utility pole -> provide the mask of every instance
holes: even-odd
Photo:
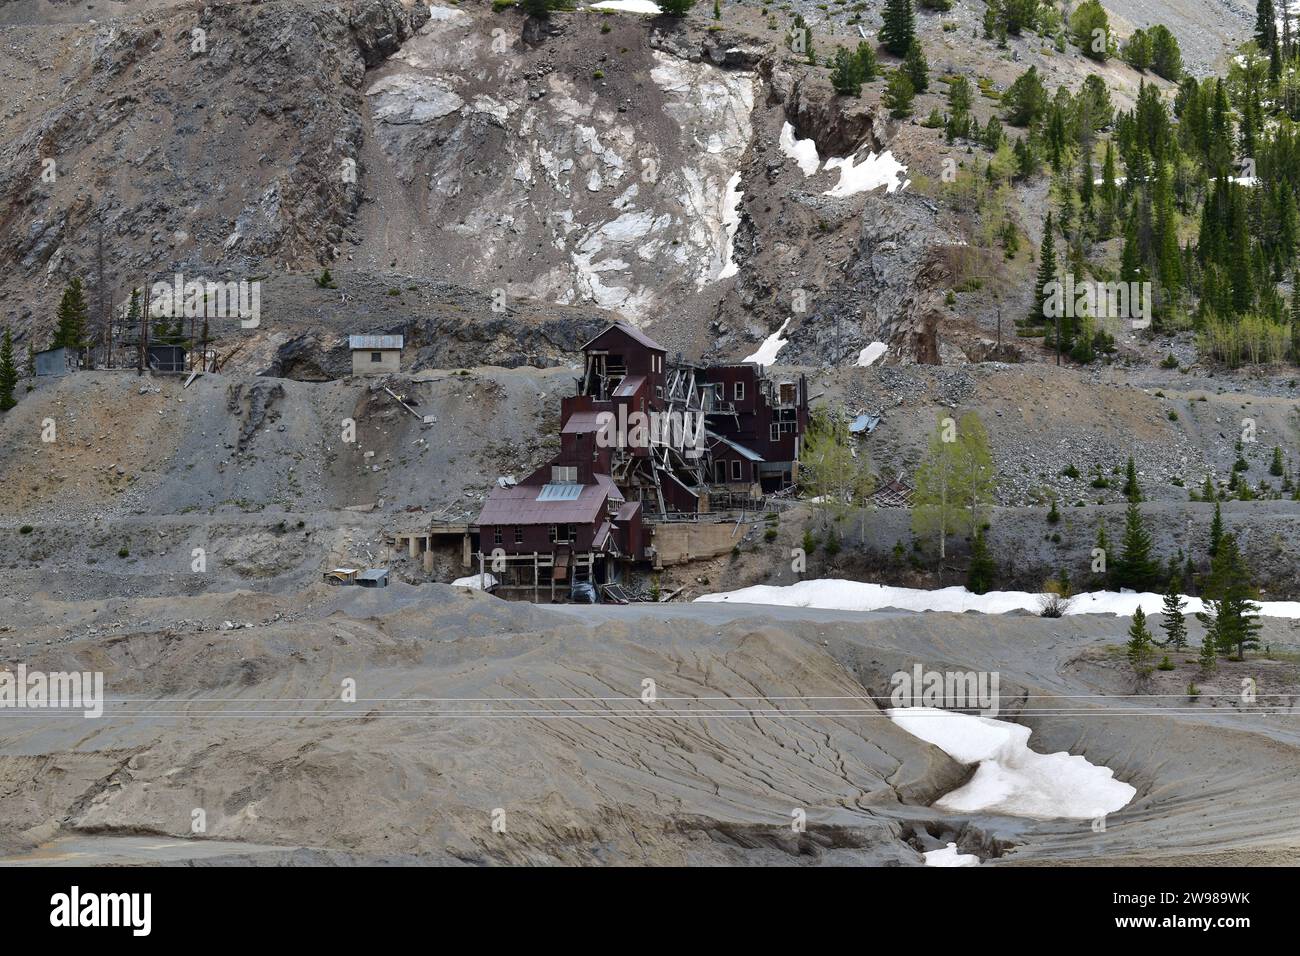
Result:
[[[105,304],[104,243],[103,223],[101,215],[98,229],[96,255],[96,290],[98,321],[100,332],[100,344],[104,351],[104,361],[106,366],[111,365],[111,329],[108,322],[108,315]],[[90,366],[94,367],[93,358]]]
[[[146,365],[150,324],[149,320],[150,304],[142,286],[139,321],[139,333],[137,337],[138,349],[138,376],[143,376]]]

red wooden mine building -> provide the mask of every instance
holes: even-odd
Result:
[[[598,588],[622,581],[629,565],[654,560],[653,529],[657,522],[709,520],[702,516],[761,506],[763,495],[789,487],[797,478],[801,439],[809,421],[805,376],[774,380],[755,364],[701,366],[667,361],[666,349],[633,327],[615,322],[583,346],[584,364],[576,395],[561,400],[561,447],[555,458],[514,486],[493,488],[478,518],[480,554],[484,570],[494,575],[502,592],[531,591],[535,600],[545,591],[554,599],[567,597],[574,581],[586,581]]]

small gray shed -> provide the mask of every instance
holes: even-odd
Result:
[[[349,343],[352,359],[352,374],[357,375],[372,375],[397,373],[400,369],[400,359],[405,337],[401,335],[349,335]]]
[[[64,347],[60,347],[35,353],[34,359],[36,376],[61,376],[77,370],[78,366],[77,356],[74,350]]]
[[[371,568],[358,573],[353,580],[356,586],[367,587],[387,587],[389,582],[389,568]]]

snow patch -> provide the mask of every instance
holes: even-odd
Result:
[[[878,342],[874,342],[861,350],[856,363],[857,367],[869,367],[887,352],[887,347],[884,343]]]
[[[743,191],[739,189],[741,174],[737,172],[729,179],[722,207],[722,220],[725,238],[722,257],[723,267],[717,279],[727,278],[738,274],[738,267],[733,258],[735,234],[739,225],[740,217],[739,209],[743,196]]]
[[[487,589],[497,586],[497,579],[490,573],[483,573],[459,578],[451,582],[451,586],[475,589],[483,589],[485,584]]]
[[[818,170],[820,162],[815,141],[811,139],[796,139],[792,124],[787,121],[783,125],[779,140],[779,146],[782,153],[796,162],[806,178],[812,175]]]
[[[933,806],[956,813],[989,812],[1040,819],[1093,819],[1119,810],[1136,796],[1136,788],[1114,779],[1113,771],[1066,752],[1040,754],[1027,747],[1032,730],[1021,725],[973,715],[922,707],[889,709],[885,712],[898,726],[936,746],[963,764],[978,764],[975,775],[966,785],[941,797]]]
[[[430,4],[428,7],[431,21],[448,21],[460,19],[468,19],[469,15],[464,11],[451,7],[446,7]]]
[[[871,611],[889,608],[913,611],[938,611],[959,613],[967,611],[996,614],[1019,610],[1038,612],[1041,594],[1021,591],[992,591],[980,596],[960,586],[931,590],[888,586],[871,583],[832,579],[812,579],[785,586],[758,585],[733,591],[704,595],[695,600],[703,602],[725,602],[858,611]],[[1139,605],[1147,615],[1160,614],[1164,595],[1151,592],[1113,591],[1082,592],[1074,597],[1066,614],[1106,614],[1130,617]],[[1259,602],[1261,616],[1300,619],[1300,601]],[[1201,598],[1185,597],[1185,615],[1205,611]]]
[[[660,7],[651,0],[601,0],[601,2],[589,5],[589,9],[601,11],[609,11],[657,15],[662,12]]]
[[[905,179],[907,168],[892,157],[892,152],[888,150],[879,155],[870,152],[863,161],[855,165],[853,156],[827,159],[824,166],[827,171],[838,168],[840,172],[839,182],[831,190],[825,191],[823,195],[840,198],[886,186],[886,193],[893,193],[910,185],[910,180]]]
[[[980,865],[980,858],[973,854],[963,854],[958,851],[956,843],[949,842],[945,848],[924,852],[925,865],[939,867],[964,867]]]
[[[768,336],[755,352],[742,360],[747,363],[751,362],[764,366],[773,364],[779,352],[789,340],[780,338],[791,319],[787,318],[777,331]]]

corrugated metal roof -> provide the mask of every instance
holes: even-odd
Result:
[[[764,461],[762,456],[748,448],[722,436],[706,431],[707,436],[716,441],[729,447],[751,462],[760,462]]]
[[[599,420],[601,412],[595,411],[577,411],[572,413],[566,421],[562,429],[563,434],[579,434],[599,431],[601,427]]]
[[[616,329],[621,331],[643,346],[656,350],[666,352],[665,348],[635,328],[623,322],[616,322],[609,326],[591,340],[582,346],[582,350],[586,350],[593,343],[612,330]]]
[[[608,496],[613,499],[620,502],[624,501],[624,496],[610,476],[598,473],[593,476],[598,484],[604,488]]]
[[[507,488],[492,488],[476,521],[481,525],[590,524],[600,516],[610,493],[609,487],[599,481],[595,484],[571,486],[580,489],[576,498],[565,500],[540,500],[539,496],[543,486],[522,484]],[[596,476],[607,480],[608,476]]]
[[[354,350],[379,349],[379,350],[394,349],[399,350],[403,348],[404,339],[403,335],[349,335],[349,349]]]

